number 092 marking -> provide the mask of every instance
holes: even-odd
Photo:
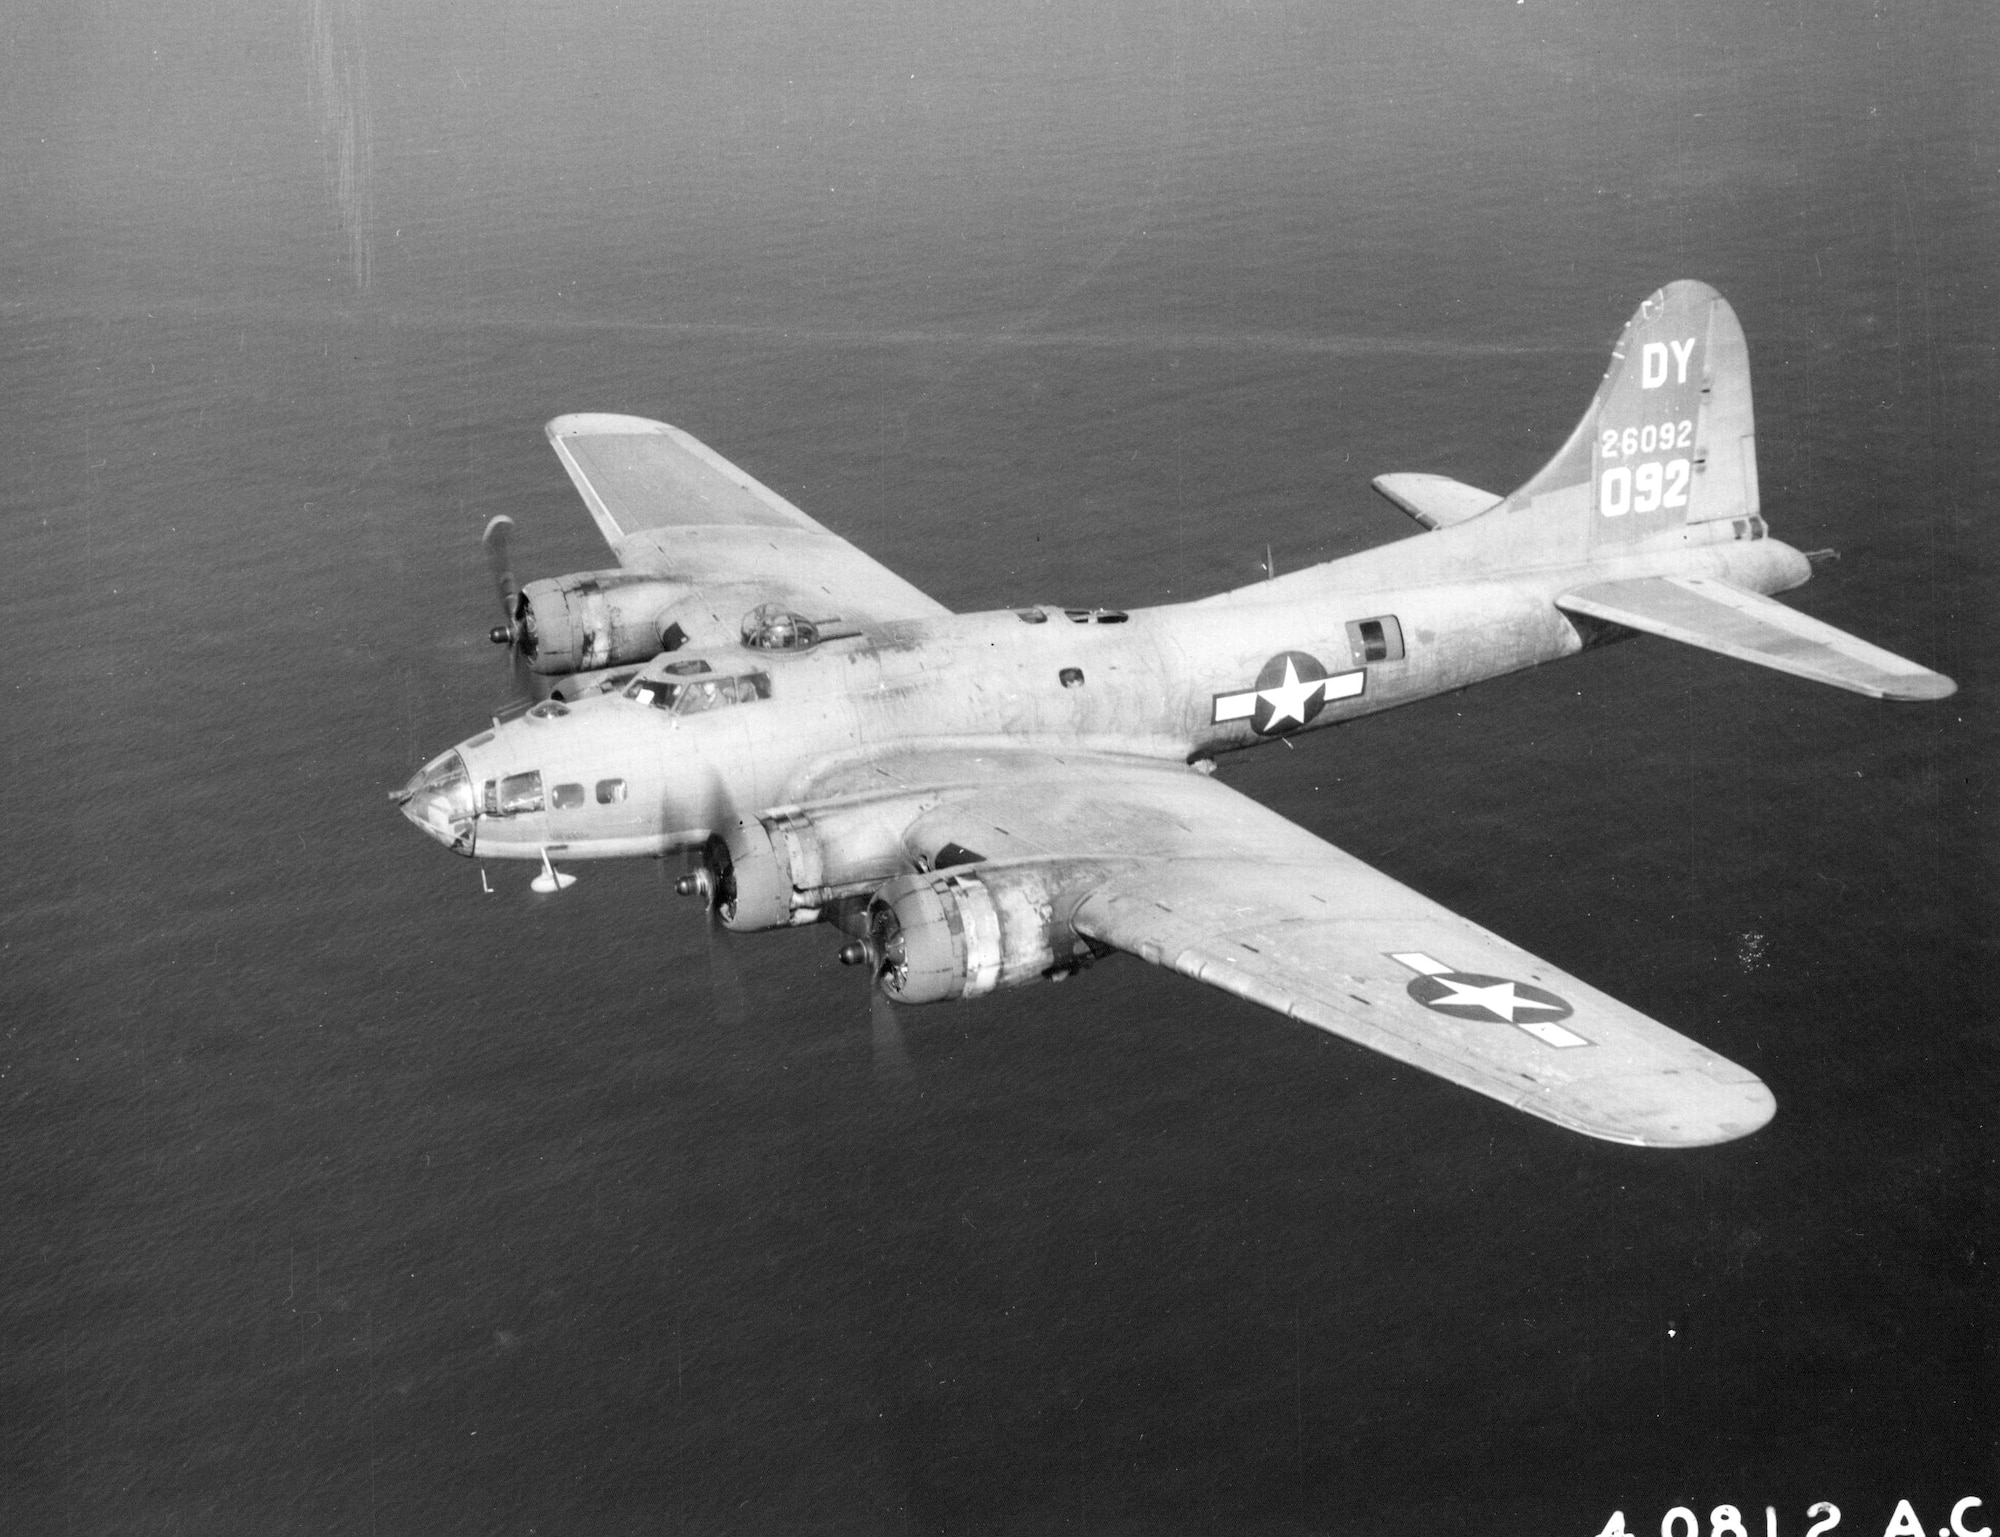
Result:
[[[1599,512],[1607,518],[1621,517],[1629,512],[1643,514],[1662,509],[1687,506],[1691,463],[1683,457],[1667,461],[1644,461],[1635,466],[1617,465],[1603,471],[1599,483]]]

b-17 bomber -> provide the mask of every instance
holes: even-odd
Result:
[[[1701,1146],[1749,1135],[1774,1115],[1774,1097],[1754,1074],[1381,873],[1212,777],[1217,756],[1328,727],[1645,633],[1882,699],[1934,700],[1954,692],[1952,681],[1773,600],[1810,578],[1809,558],[1770,535],[1760,510],[1748,352],[1735,312],[1710,286],[1682,280],[1648,296],[1623,330],[1590,409],[1546,467],[1506,497],[1429,474],[1388,474],[1373,483],[1422,530],[1387,545],[1193,601],[1143,609],[1024,607],[955,615],[678,428],[626,415],[570,414],[548,423],[547,436],[617,559],[617,568],[516,585],[503,516],[486,531],[505,616],[492,638],[509,649],[527,699],[424,767],[393,797],[415,825],[458,855],[539,861],[538,890],[571,883],[555,862],[690,852],[700,863],[680,885],[732,931],[832,924],[884,997],[900,1005],[945,1002],[1063,977],[1123,951],[1589,1136],[1643,1146]]]

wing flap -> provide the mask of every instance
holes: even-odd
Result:
[[[1956,692],[1953,680],[1763,596],[1711,578],[1685,576],[1625,579],[1592,584],[1558,597],[1560,608],[1873,697],[1906,700],[1934,700]]]

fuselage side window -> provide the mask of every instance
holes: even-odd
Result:
[[[550,804],[553,809],[572,809],[582,806],[585,800],[585,793],[583,785],[579,783],[565,783],[554,786],[550,793]]]
[[[620,777],[597,781],[595,788],[595,796],[598,804],[605,805],[620,803],[626,799],[627,789],[625,780]]]
[[[1405,655],[1403,638],[1399,622],[1394,616],[1385,615],[1348,623],[1347,627],[1353,662],[1358,665],[1377,662],[1401,660]]]
[[[499,783],[499,815],[506,816],[536,812],[543,810],[543,795],[541,775],[539,770],[505,777]]]

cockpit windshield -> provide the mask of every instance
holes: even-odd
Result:
[[[680,715],[689,715],[741,703],[748,703],[770,697],[769,676],[760,672],[732,677],[700,676],[643,676],[633,681],[625,690],[626,699],[646,700],[654,708]]]

